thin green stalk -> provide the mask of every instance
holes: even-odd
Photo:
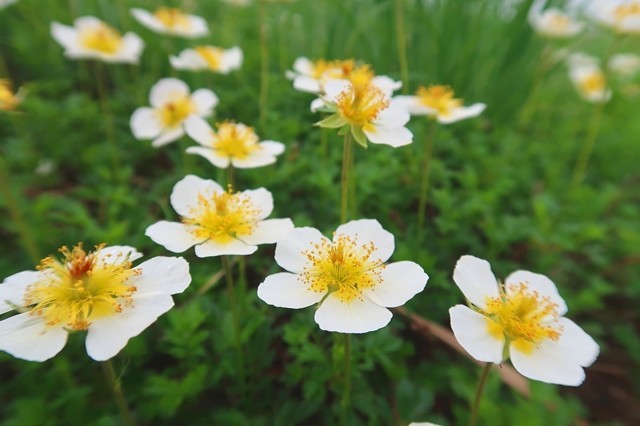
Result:
[[[477,423],[479,408],[480,403],[484,388],[488,378],[491,369],[493,364],[491,363],[486,363],[481,376],[476,393],[474,401],[471,412],[469,426],[475,426]]]
[[[118,180],[118,172],[120,169],[120,158],[118,148],[115,139],[113,115],[107,97],[107,93],[103,68],[104,64],[95,62],[96,68],[96,72],[97,88],[100,108],[105,120],[106,126],[106,131],[107,139],[109,144],[112,167],[112,183],[116,183]]]
[[[111,360],[107,360],[100,363],[102,367],[105,377],[111,389],[122,420],[123,424],[127,426],[132,426],[135,424],[127,406],[126,401],[119,378],[117,377]]]
[[[235,187],[235,171],[233,165],[230,163],[226,170],[227,187],[230,189],[234,189]]]
[[[228,295],[231,307],[232,315],[232,320],[234,332],[234,344],[236,352],[236,358],[237,366],[240,376],[240,382],[242,398],[244,400],[246,396],[246,379],[244,359],[242,346],[240,326],[240,316],[238,302],[236,292],[236,288],[233,281],[232,270],[228,256],[221,256],[225,278],[226,279]]]
[[[421,236],[424,225],[426,209],[426,205],[429,186],[429,178],[434,139],[435,138],[436,124],[434,120],[433,122],[429,123],[429,128],[427,132],[427,136],[424,148],[422,170],[418,206],[417,233]]]
[[[16,228],[22,245],[34,264],[39,263],[41,256],[34,237],[28,224],[21,210],[18,202],[14,196],[9,178],[9,174],[6,165],[2,156],[0,156],[0,193],[4,198],[9,215]]]
[[[592,116],[592,118],[589,123],[589,130],[582,144],[574,169],[571,182],[571,187],[574,188],[580,185],[583,181],[590,157],[596,141],[602,119],[605,102],[600,102],[599,104],[595,105]]]
[[[344,135],[343,158],[341,180],[341,198],[340,223],[342,224],[346,222],[348,215],[348,205],[349,183],[349,174],[351,163],[351,151],[352,147],[351,138],[351,134],[350,132]]]
[[[261,68],[260,90],[259,97],[259,120],[260,130],[264,131],[265,127],[266,113],[268,101],[269,78],[268,74],[269,66],[269,59],[267,25],[267,5],[265,0],[259,0],[259,40],[260,46]]]
[[[404,18],[403,0],[395,0],[396,35],[396,39],[398,52],[398,58],[400,67],[401,77],[403,84],[402,89],[402,93],[407,94],[408,92],[409,86],[408,65],[406,49],[406,39],[405,34],[406,34]]]
[[[350,342],[350,334],[345,332],[344,337],[344,382],[343,393],[341,403],[341,415],[340,422],[341,426],[346,426],[349,412],[350,404],[351,380],[351,365]]]
[[[528,95],[518,121],[520,127],[527,125],[536,112],[540,92],[543,85],[544,78],[549,68],[548,63],[547,65],[549,54],[549,47],[545,46],[539,58],[537,66],[535,70],[531,89]]]

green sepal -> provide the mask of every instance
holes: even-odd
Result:
[[[352,125],[351,128],[351,132],[356,142],[364,148],[366,149],[367,147],[367,139],[362,127]]]
[[[338,128],[342,127],[348,123],[340,114],[336,113],[314,124],[317,126],[325,128]]]
[[[339,136],[343,136],[347,134],[349,131],[349,126],[343,126],[338,130],[338,134]]]

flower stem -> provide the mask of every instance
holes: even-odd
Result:
[[[407,94],[409,89],[408,66],[406,47],[405,27],[404,20],[403,0],[395,0],[396,35],[396,39],[398,52],[398,58],[400,67],[401,77],[403,85],[402,88],[402,93]]]
[[[228,295],[231,307],[232,315],[232,320],[234,332],[234,344],[236,352],[236,357],[237,367],[240,377],[240,382],[242,398],[244,401],[246,394],[246,377],[244,367],[244,362],[240,329],[239,320],[239,310],[235,286],[233,281],[232,270],[228,256],[221,256],[227,287]]]
[[[487,381],[490,371],[493,365],[492,363],[486,363],[481,376],[476,393],[474,401],[472,408],[469,426],[475,426],[477,423],[478,414],[479,410],[479,406],[485,385]]]
[[[340,426],[346,426],[349,412],[350,404],[351,380],[351,364],[350,341],[350,334],[345,332],[344,337],[344,382],[343,393],[341,403],[341,413]]]
[[[111,155],[112,171],[112,183],[117,183],[118,170],[120,170],[120,160],[115,139],[113,116],[107,97],[107,93],[104,73],[103,70],[103,64],[95,62],[98,97],[101,111],[104,116],[106,125],[106,133]]]
[[[100,363],[107,382],[111,389],[117,406],[124,425],[128,426],[132,426],[135,424],[127,406],[126,401],[119,378],[117,377],[111,360],[107,360]]]
[[[228,164],[230,165],[227,168],[227,177],[226,175],[227,181],[227,187],[231,189],[233,189],[235,186],[234,168],[232,164]]]
[[[582,183],[588,164],[589,160],[595,144],[599,130],[603,114],[605,101],[594,106],[593,114],[589,124],[589,130],[582,144],[574,169],[571,182],[571,188],[574,188],[578,186]]]
[[[341,180],[341,206],[340,223],[342,224],[346,222],[348,215],[348,205],[349,183],[349,173],[351,165],[351,134],[347,133],[344,137],[343,158]]]
[[[259,0],[259,38],[260,46],[261,68],[260,93],[259,96],[259,118],[260,130],[264,132],[265,128],[266,112],[268,100],[268,86],[269,82],[268,78],[269,60],[269,56],[267,35],[267,5],[265,0]]]
[[[422,170],[418,206],[418,217],[417,222],[418,224],[416,232],[421,236],[424,225],[426,208],[427,197],[429,186],[429,176],[431,164],[431,160],[435,135],[436,125],[433,121],[429,126],[427,137],[424,147]]]

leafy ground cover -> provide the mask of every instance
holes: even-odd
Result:
[[[595,25],[570,42],[544,41],[532,31],[526,20],[531,1],[518,2],[509,8],[496,1],[409,1],[401,2],[408,55],[408,92],[423,84],[449,84],[466,100],[487,103],[487,109],[479,118],[437,128],[424,229],[416,229],[421,161],[430,121],[420,117],[411,118],[414,144],[396,149],[383,145],[355,146],[352,217],[375,218],[396,237],[394,259],[418,262],[430,276],[426,290],[413,298],[385,329],[352,338],[352,424],[405,424],[422,419],[446,425],[467,423],[480,369],[432,328],[411,319],[410,312],[449,329],[448,308],[463,300],[451,277],[456,260],[465,253],[490,260],[498,277],[520,268],[551,276],[569,306],[569,315],[600,343],[601,353],[582,386],[574,390],[530,381],[528,397],[494,374],[490,377],[480,413],[481,424],[567,425],[572,424],[636,424],[640,419],[637,398],[640,382],[639,262],[640,176],[639,95],[625,95],[622,82],[604,107],[595,146],[583,182],[571,184],[575,161],[598,111],[575,93],[562,60],[552,66],[539,83],[537,75],[544,52],[562,49],[583,50],[605,59],[616,36]],[[128,121],[136,108],[147,104],[148,90],[159,78],[175,76],[193,88],[208,87],[220,97],[215,120],[233,119],[255,127],[261,137],[283,142],[287,149],[274,166],[237,172],[238,188],[268,187],[275,199],[274,217],[291,217],[296,226],[313,226],[328,234],[339,223],[341,138],[331,131],[312,126],[320,117],[308,110],[312,96],[295,91],[284,75],[296,58],[356,58],[372,65],[376,72],[401,79],[393,2],[380,0],[336,0],[254,4],[242,9],[219,1],[178,4],[207,19],[212,33],[199,41],[225,47],[240,46],[245,54],[241,70],[226,75],[171,70],[167,58],[195,42],[156,34],[138,24],[129,13],[130,7],[156,8],[156,1],[21,1],[0,11],[0,77],[8,77],[27,94],[16,112],[0,114],[1,212],[0,277],[29,269],[63,245],[128,244],[150,256],[168,253],[145,236],[145,228],[161,219],[176,220],[168,198],[174,184],[187,174],[224,181],[224,174],[199,157],[183,154],[192,143],[187,137],[158,150],[132,136]],[[274,247],[266,244],[253,255],[233,264],[240,277],[241,336],[245,369],[238,368],[230,309],[218,258],[200,259],[187,251],[194,283],[176,299],[176,307],[128,345],[114,361],[131,408],[140,424],[220,424],[257,425],[334,424],[341,406],[343,345],[337,335],[320,331],[313,321],[313,309],[294,311],[269,307],[256,297],[256,289],[266,276],[281,270],[274,262]],[[45,363],[28,363],[0,353],[3,425],[118,424],[117,412],[98,365],[87,357],[78,332],[60,355]],[[146,43],[139,66],[67,60],[50,34],[51,21],[67,24],[82,15],[98,16],[121,30],[137,32]],[[261,9],[268,41],[268,101],[265,117],[259,122]],[[640,39],[628,37],[614,43],[620,52],[638,52]]]

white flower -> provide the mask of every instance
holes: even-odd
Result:
[[[160,221],[147,228],[145,234],[155,242],[174,252],[182,252],[195,245],[195,252],[198,257],[206,257],[224,255],[247,255],[257,251],[257,245],[274,243],[285,236],[294,227],[290,219],[265,219],[273,211],[273,199],[271,193],[263,188],[233,193],[230,188],[227,192],[216,182],[188,175],[174,186],[170,199],[172,206],[181,217],[181,222]]]
[[[0,0],[0,9],[2,9],[18,1],[16,0]]]
[[[145,43],[135,34],[130,32],[122,36],[113,28],[97,18],[89,16],[76,18],[73,28],[56,22],[51,23],[51,32],[53,37],[65,50],[65,56],[71,59],[96,59],[107,62],[118,63],[138,63]]]
[[[130,12],[137,21],[146,27],[158,33],[167,34],[189,38],[197,38],[208,34],[208,26],[206,21],[201,17],[184,13],[179,9],[175,8],[159,7],[154,13],[138,8],[131,9]]]
[[[609,69],[620,76],[628,78],[634,76],[640,72],[640,56],[630,53],[623,53],[614,55],[609,59],[608,64]]]
[[[586,62],[578,63],[569,61],[569,76],[581,97],[588,102],[597,103],[607,102],[611,98],[612,92],[607,86],[607,82],[606,77],[597,62],[591,63]]]
[[[152,146],[158,148],[176,140],[184,135],[183,122],[190,116],[206,117],[213,113],[213,109],[218,103],[218,98],[213,91],[206,89],[198,89],[192,95],[187,84],[180,80],[173,78],[165,78],[160,80],[151,88],[149,101],[151,106],[138,108],[133,114],[130,121],[131,130],[137,139],[153,139]]]
[[[406,107],[411,115],[424,115],[434,117],[440,124],[450,124],[465,119],[475,117],[482,113],[486,107],[484,103],[478,103],[468,106],[464,106],[461,99],[454,98],[454,92],[450,87],[441,85],[432,85],[428,87],[420,86],[415,96],[397,96],[393,98],[394,101]]]
[[[585,375],[583,368],[592,364],[600,351],[595,341],[571,320],[563,317],[567,310],[567,306],[559,294],[554,283],[546,276],[526,271],[516,271],[506,278],[504,285],[499,285],[487,261],[471,256],[462,256],[457,263],[453,275],[454,280],[472,306],[456,305],[450,309],[451,326],[457,340],[469,354],[478,360],[497,364],[509,357],[518,372],[527,377],[539,381],[576,387],[584,381]]]
[[[589,7],[588,12],[593,19],[621,34],[631,34],[640,35],[640,0],[596,0]]]
[[[528,19],[534,30],[539,34],[545,37],[556,38],[567,38],[575,36],[584,29],[584,24],[576,21],[572,17],[560,10],[555,8],[551,8],[544,10],[544,6],[547,0],[536,0],[529,11]]]
[[[243,55],[242,50],[238,47],[233,47],[229,49],[223,49],[213,46],[199,46],[192,48],[186,49],[180,52],[178,56],[170,56],[170,61],[173,68],[183,70],[199,71],[200,70],[207,70],[223,74],[227,74],[232,71],[240,69],[243,59]]]
[[[215,132],[206,121],[198,117],[191,117],[185,121],[185,129],[187,134],[202,146],[187,148],[186,153],[199,155],[207,159],[215,166],[221,168],[226,168],[231,165],[237,168],[253,168],[260,167],[275,163],[276,157],[284,152],[284,144],[274,141],[260,141],[253,129],[241,123],[225,122],[219,123]]]
[[[308,227],[296,228],[276,245],[275,259],[278,264],[289,272],[282,272],[269,276],[258,286],[258,297],[268,304],[279,307],[298,309],[318,304],[314,319],[323,330],[345,333],[365,333],[379,329],[389,324],[392,314],[387,308],[400,306],[424,289],[428,278],[421,267],[415,263],[407,261],[385,264],[394,250],[394,237],[375,220],[362,219],[349,222],[338,227],[331,240],[323,236],[317,229]]]
[[[190,283],[189,265],[184,259],[172,257],[155,257],[133,268],[132,262],[143,256],[133,248],[126,246],[98,246],[94,252],[85,253],[80,244],[71,250],[65,247],[60,250],[64,256],[62,262],[50,256],[43,260],[37,271],[24,271],[6,278],[0,286],[0,314],[15,310],[19,313],[0,321],[0,349],[22,359],[33,361],[45,361],[60,352],[66,343],[68,334],[75,331],[87,331],[85,346],[90,358],[101,361],[111,358],[123,349],[129,340],[139,334],[174,305],[171,295],[183,292]]]

